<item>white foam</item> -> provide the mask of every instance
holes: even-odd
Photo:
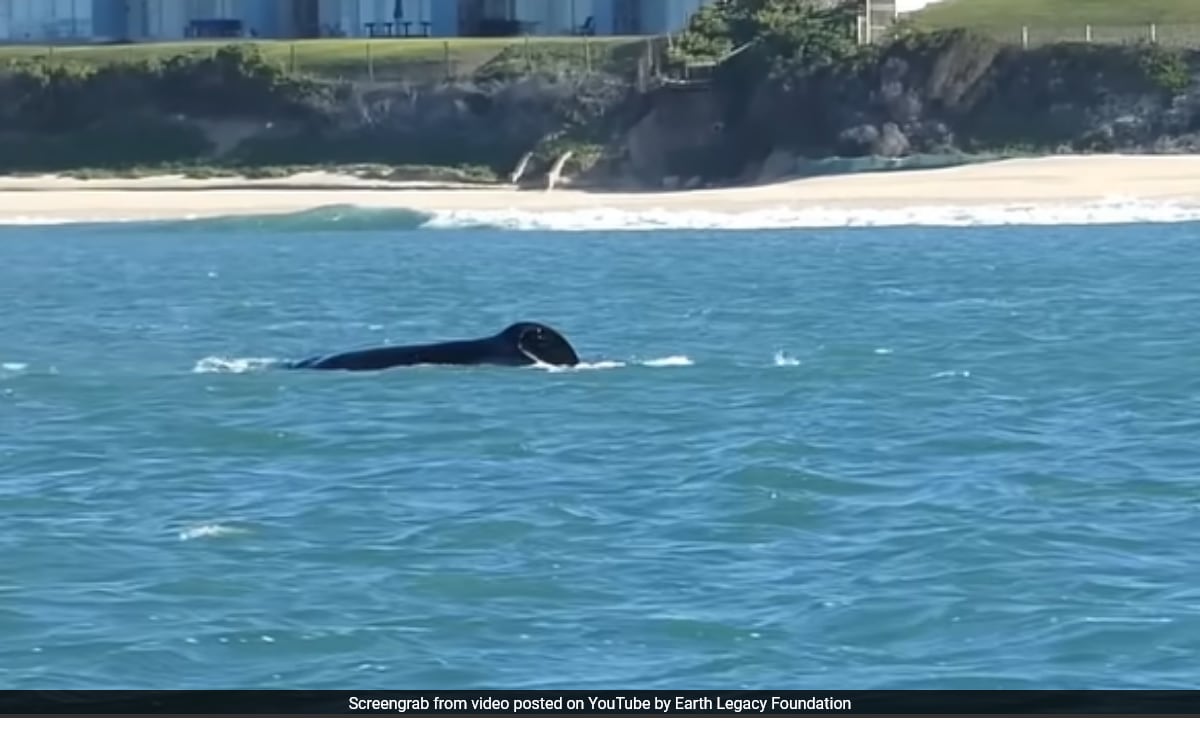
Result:
[[[245,373],[265,370],[278,363],[279,359],[269,358],[230,358],[211,356],[199,360],[193,368],[193,373]]]
[[[626,362],[618,361],[599,361],[597,362],[582,362],[573,367],[549,367],[553,371],[563,370],[570,371],[578,371],[601,370],[623,368],[627,366]]]
[[[643,366],[650,367],[673,367],[692,366],[694,363],[690,358],[684,355],[675,355],[656,359],[652,359],[641,362]]]
[[[798,366],[801,362],[797,359],[788,355],[782,351],[777,351],[773,358],[774,365],[778,367],[783,367]]]
[[[0,217],[0,226],[26,226],[30,227],[81,224],[121,224],[143,222],[147,221],[147,218],[116,218],[99,214],[83,217],[77,216],[17,216],[9,215]]]
[[[1016,225],[1086,225],[1140,223],[1170,223],[1200,221],[1200,203],[1110,197],[1086,202],[1068,203],[1016,203],[981,205],[944,205],[883,208],[802,206],[767,208],[738,212],[716,210],[667,208],[586,208],[571,210],[533,210],[507,209],[434,211],[420,227],[433,229],[488,228],[527,231],[755,230],[805,229],[810,228],[924,226],[967,227]],[[105,224],[146,222],[153,218],[121,218],[97,214],[89,216],[0,216],[0,226],[41,226],[71,224]],[[176,220],[193,221],[215,216],[190,214]]]
[[[535,363],[532,367],[550,372],[570,372],[615,369],[627,367],[629,362],[613,360],[606,360],[593,362],[583,362],[571,367],[556,366],[543,363]],[[632,362],[639,366],[655,368],[693,366],[694,362],[688,357],[683,355],[674,355],[665,357]]]
[[[0,364],[0,369],[10,372],[20,372],[26,370],[29,366],[25,363],[17,362],[5,362]]]
[[[632,210],[601,208],[550,211],[506,210],[459,210],[435,212],[423,228],[446,229],[488,227],[510,230],[589,231],[654,230],[767,230],[807,228],[925,226],[966,227],[1016,225],[1085,225],[1139,223],[1167,223],[1200,221],[1200,204],[1193,204],[1120,198],[1105,199],[1074,204],[1022,203],[987,205],[921,206],[889,208],[833,208],[816,206],[763,209],[739,212],[651,208]]]
[[[217,524],[207,524],[189,528],[179,533],[179,540],[184,541],[202,538],[222,537],[239,534],[248,532],[239,528]]]
[[[67,224],[75,222],[85,222],[77,219],[63,218],[56,218],[25,216],[8,216],[4,217],[0,217],[0,226],[35,226],[58,225]]]
[[[956,370],[951,370],[949,371],[942,371],[931,375],[931,378],[937,379],[954,377],[961,378],[968,378],[972,375],[969,370],[964,370],[960,371]]]

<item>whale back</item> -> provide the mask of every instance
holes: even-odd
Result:
[[[289,369],[379,370],[393,367],[434,364],[465,365],[492,364],[498,365],[523,366],[540,363],[556,366],[576,366],[579,362],[578,356],[566,338],[550,327],[539,323],[522,322],[511,325],[499,333],[487,338],[415,345],[378,347],[330,355],[319,356],[288,364]]]
[[[579,357],[566,338],[557,331],[543,324],[530,322],[521,322],[511,325],[498,335],[513,346],[532,363],[538,362],[555,366],[575,366],[579,364]]]

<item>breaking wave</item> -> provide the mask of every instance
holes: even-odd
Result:
[[[802,207],[768,208],[736,212],[655,208],[629,210],[602,208],[562,211],[495,210],[468,210],[436,213],[422,228],[477,228],[530,231],[736,230],[770,230],[915,226],[964,227],[1033,225],[1086,225],[1144,223],[1167,223],[1200,221],[1200,204],[1155,202],[1127,199],[1107,199],[1092,202],[1073,204],[1025,204],[878,208]]]
[[[196,218],[148,223],[144,227],[171,231],[232,232],[254,231],[259,232],[329,232],[396,230],[414,230],[428,223],[432,215],[407,208],[367,208],[343,205],[316,208],[292,213],[260,215],[245,215]]]
[[[394,231],[487,229],[491,230],[544,231],[767,230],[917,226],[950,227],[1083,225],[1200,222],[1200,204],[1110,198],[1091,202],[1050,204],[1019,203],[986,205],[948,205],[883,208],[803,206],[764,208],[734,212],[715,210],[650,207],[630,209],[600,207],[565,210],[496,209],[424,211],[402,208],[365,208],[341,205],[324,207],[286,214],[195,217],[173,220],[147,221],[58,220],[22,217],[0,221],[1,226],[107,226],[169,233]]]

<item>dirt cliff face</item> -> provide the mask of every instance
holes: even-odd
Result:
[[[686,93],[661,90],[650,113],[630,131],[627,167],[647,184],[716,180],[738,182],[796,174],[798,160],[836,156],[902,157],[912,155],[990,152],[1200,151],[1200,58],[1158,48],[1067,44],[1024,50],[961,32],[905,37],[850,61],[819,69],[725,70],[710,88]]]
[[[499,176],[509,173],[525,153],[537,148],[544,139],[567,128],[582,109],[594,106],[603,110],[625,93],[598,80],[530,78],[479,84],[468,82],[421,85],[357,85],[351,89],[344,102],[332,110],[329,119],[283,138],[265,137],[244,142],[233,158],[243,162],[259,164],[278,163],[290,157],[308,157],[299,163],[338,162],[365,162],[451,166],[466,165],[491,167]]]
[[[678,177],[686,180],[711,170],[713,164],[707,160],[722,146],[723,132],[722,113],[718,97],[703,89],[689,89],[679,90],[661,89],[652,95],[650,111],[626,133],[630,171],[638,179],[648,183],[659,182],[665,177]]]

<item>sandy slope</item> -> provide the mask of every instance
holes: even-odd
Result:
[[[181,177],[155,177],[138,180],[71,180],[54,177],[0,178],[0,222],[29,219],[94,220],[159,219],[216,215],[282,213],[332,205],[409,208],[426,211],[493,210],[561,211],[592,208],[692,210],[738,212],[779,208],[837,207],[848,208],[895,208],[930,205],[1077,203],[1115,197],[1200,204],[1200,156],[1089,156],[1015,160],[935,170],[839,175],[734,189],[628,194],[557,190],[551,193],[496,186],[451,186],[426,183],[395,183],[315,173],[274,180],[209,179],[192,181]]]

